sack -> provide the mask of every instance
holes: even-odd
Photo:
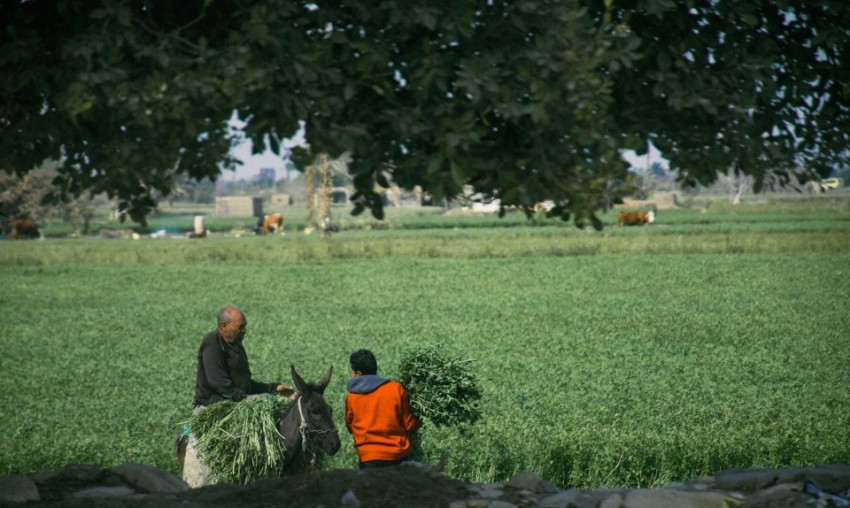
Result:
[[[185,452],[189,437],[191,433],[191,428],[189,423],[185,423],[182,427],[176,439],[174,444],[175,448],[175,452],[178,458],[178,460],[182,468],[183,464],[183,460],[185,456]]]

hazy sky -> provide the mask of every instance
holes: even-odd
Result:
[[[258,155],[252,155],[253,143],[249,140],[245,140],[230,152],[244,163],[235,171],[222,171],[222,179],[226,181],[237,181],[243,179],[250,179],[258,175],[261,168],[272,168],[276,170],[276,179],[282,178],[285,165],[284,158],[276,155],[268,149]],[[283,146],[288,149],[304,144],[303,122],[302,127],[293,137],[283,141]],[[234,113],[231,123],[233,128],[241,128],[243,124]]]
[[[245,163],[236,171],[224,171],[221,178],[226,181],[237,181],[243,179],[250,179],[258,175],[261,168],[272,168],[276,170],[276,178],[282,178],[284,169],[284,159],[267,150],[261,155],[251,155],[252,144],[250,140],[246,140],[230,152]],[[655,162],[661,163],[664,168],[668,168],[668,162],[654,146],[650,144],[650,153],[639,158],[634,151],[626,150],[622,152],[623,159],[636,168],[645,169]],[[303,127],[294,137],[284,141],[284,147],[291,148],[304,143]],[[238,126],[238,118],[231,121]]]
[[[650,149],[648,154],[639,158],[633,150],[626,150],[622,151],[622,157],[634,167],[640,169],[646,169],[656,162],[660,163],[665,169],[669,169],[669,160],[664,159],[662,155],[654,145],[650,144]]]

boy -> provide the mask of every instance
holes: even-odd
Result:
[[[347,384],[348,392],[345,401],[345,419],[347,428],[354,438],[354,444],[359,456],[359,469],[393,466],[408,460],[411,450],[410,435],[421,426],[421,422],[411,414],[407,392],[400,383],[377,376],[377,362],[373,352],[362,349],[351,354],[350,361],[351,378]]]

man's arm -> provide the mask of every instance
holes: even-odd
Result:
[[[267,383],[263,382],[255,381],[251,378],[250,385],[251,383],[250,394],[256,394],[273,393],[277,391],[277,387],[281,384],[279,383]]]
[[[405,389],[402,386],[401,391],[401,402],[402,422],[405,430],[409,435],[422,426],[422,422],[413,415],[410,406],[409,397]]]

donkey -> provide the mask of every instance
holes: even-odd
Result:
[[[332,417],[332,409],[323,397],[324,391],[329,383],[333,368],[332,365],[319,383],[306,383],[296,371],[295,367],[291,366],[292,377],[298,392],[295,399],[291,402],[278,427],[285,444],[285,453],[284,474],[302,473],[315,468],[317,459],[316,448],[328,455],[333,455],[337,453],[341,445],[340,439]],[[309,462],[305,457],[309,453]]]
[[[333,369],[332,365],[319,383],[307,383],[291,365],[292,376],[297,392],[295,397],[288,405],[278,424],[278,431],[284,441],[284,456],[283,475],[298,474],[314,469],[318,458],[317,451],[321,451],[328,455],[333,455],[337,453],[341,445],[337,430],[332,418],[332,409],[323,398],[324,391],[329,383]],[[197,452],[187,436],[181,435],[176,444],[178,460],[183,471],[183,479],[192,487],[200,487],[211,483],[208,472],[198,459]]]

